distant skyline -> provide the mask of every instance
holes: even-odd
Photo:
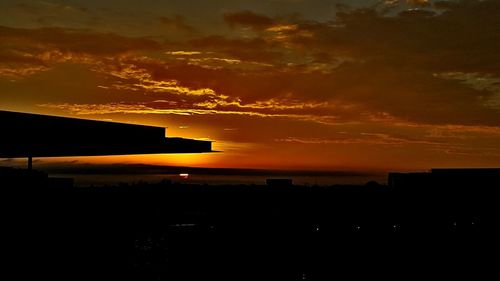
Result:
[[[224,152],[207,155],[161,155],[49,159],[44,162],[76,162],[101,164],[124,163],[209,167],[317,170],[421,170],[436,167],[500,167],[500,0],[458,0],[442,1],[420,0],[359,0],[355,1],[289,0],[95,1],[17,1],[5,0],[0,3],[0,109],[154,125],[168,127],[166,135],[215,140],[214,148]]]

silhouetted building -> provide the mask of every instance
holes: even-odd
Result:
[[[0,186],[10,188],[14,187],[37,188],[43,187],[58,188],[66,188],[74,186],[74,180],[70,178],[58,178],[50,177],[45,173],[41,171],[25,169],[17,169],[4,167],[0,167]]]
[[[4,111],[0,111],[1,130],[0,147],[0,158],[19,158],[46,157],[79,156],[119,155],[140,154],[191,153],[212,152],[210,141],[206,141],[178,138],[166,138],[166,129],[161,127],[148,126],[60,117]]]
[[[267,185],[273,187],[278,187],[276,186],[282,187],[286,187],[294,185],[292,179],[267,179],[266,182]]]
[[[393,188],[406,187],[418,187],[418,186],[422,187],[433,181],[432,174],[427,172],[415,173],[403,173],[396,172],[392,173],[389,173],[388,178],[388,185]]]
[[[472,188],[479,187],[483,188],[488,187],[495,187],[500,186],[500,169],[496,168],[472,168],[468,169],[433,169],[429,172],[413,173],[389,173],[388,180],[388,185],[393,188],[430,187],[467,187]]]

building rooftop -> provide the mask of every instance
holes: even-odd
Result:
[[[2,138],[0,138],[0,158],[48,157],[120,155],[145,154],[185,153],[197,153],[212,152],[211,142],[191,139],[166,137],[166,129],[161,127],[82,119],[5,111],[0,111],[0,115]]]

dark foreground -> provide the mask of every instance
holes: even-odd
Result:
[[[430,279],[455,276],[494,279],[498,265],[498,195],[494,190],[475,187],[427,187],[417,190],[374,185],[362,186],[311,187],[291,186],[193,186],[165,183],[154,185],[140,184],[132,186],[89,188],[59,188],[48,186],[2,186],[2,247],[8,259],[9,280],[328,280],[363,277],[405,280],[411,277]]]

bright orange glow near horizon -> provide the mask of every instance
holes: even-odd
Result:
[[[500,2],[491,0],[409,1],[349,1],[336,5],[324,0],[299,1],[285,0],[261,1],[157,1],[148,5],[118,1],[23,1],[5,0],[0,5],[0,109],[168,127],[167,136],[214,140],[218,154],[152,155],[47,159],[42,161],[108,164],[129,163],[181,166],[314,170],[420,170],[435,167],[500,167],[500,38],[493,36],[500,28]]]

